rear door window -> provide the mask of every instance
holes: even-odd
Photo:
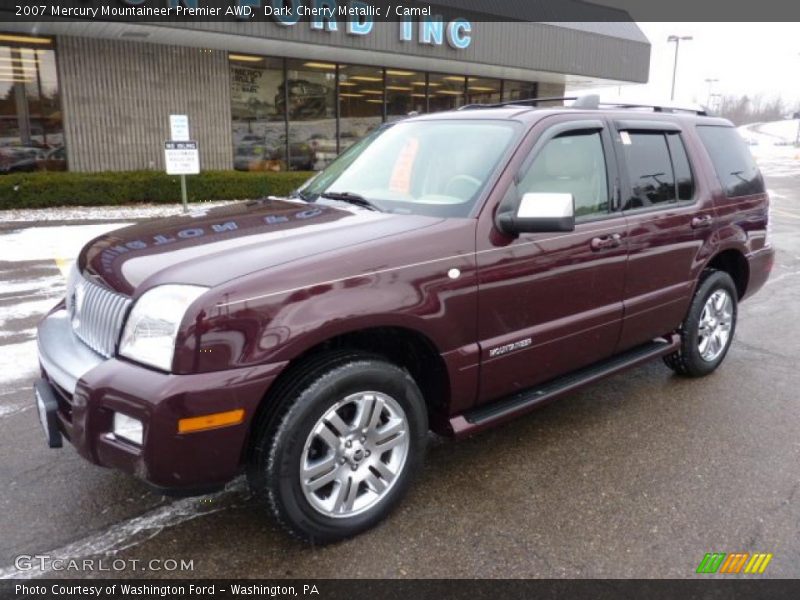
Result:
[[[623,209],[631,210],[655,206],[677,201],[675,177],[665,134],[661,132],[635,132],[621,131],[621,136],[624,152],[624,158],[630,181],[630,192]]]
[[[736,197],[764,193],[764,183],[759,170],[749,150],[742,139],[733,127],[725,126],[710,126],[702,125],[696,127],[702,142],[709,154],[716,173],[727,197]]]
[[[685,201],[692,200],[694,195],[694,184],[690,162],[680,135],[677,133],[668,133],[666,137],[674,171],[677,189],[677,196],[679,201]]]
[[[623,207],[626,210],[643,209],[692,200],[694,193],[694,184],[690,162],[680,135],[677,131],[667,131],[620,131],[620,137],[622,142],[623,156],[630,183],[630,190]]]

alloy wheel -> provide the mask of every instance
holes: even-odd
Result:
[[[405,413],[399,403],[387,394],[371,391],[365,391],[348,396],[328,409],[316,423],[307,438],[301,458],[300,472],[302,492],[312,507],[325,516],[337,518],[351,517],[371,509],[385,497],[398,479],[409,452],[409,431]]]
[[[733,300],[727,291],[723,289],[718,289],[710,295],[705,304],[700,319],[698,329],[698,351],[703,360],[711,363],[720,356],[727,346],[731,335],[733,316]]]

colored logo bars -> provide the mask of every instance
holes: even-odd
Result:
[[[763,574],[774,555],[770,553],[734,553],[728,554],[719,552],[717,553],[706,553],[700,564],[697,568],[696,573],[701,574],[712,574],[716,573],[725,574],[737,574],[741,573],[750,574]]]

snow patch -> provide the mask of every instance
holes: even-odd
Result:
[[[0,284],[0,294],[15,294],[28,292],[40,296],[44,296],[55,292],[63,293],[65,286],[65,281],[62,275],[52,275],[43,277],[36,279],[16,279],[4,281]]]
[[[4,329],[9,326],[10,322],[37,316],[43,316],[56,305],[63,292],[59,293],[57,291],[48,297],[31,301],[23,302],[7,306],[0,306],[0,334],[9,334]],[[11,333],[17,333],[12,331]]]
[[[119,207],[88,207],[82,206],[39,209],[16,209],[0,211],[0,222],[27,222],[68,221],[90,221],[135,220],[162,217],[176,216],[184,214],[181,205],[138,205]],[[191,210],[206,209],[229,205],[235,203],[230,201],[216,201],[189,205]]]
[[[0,352],[0,391],[6,390],[10,388],[12,383],[25,379],[29,379],[36,374],[39,368],[37,348],[37,343],[35,339],[31,339],[21,343],[5,345]]]
[[[203,497],[210,502],[200,504],[197,498],[185,498],[155,509],[136,517],[111,525],[107,530],[43,554],[70,560],[81,560],[88,557],[99,556],[107,557],[136,546],[158,535],[163,530],[200,517],[218,512],[232,506],[235,499],[247,494],[244,478],[240,477],[226,486],[225,490]],[[0,569],[0,579],[21,578],[28,579],[45,575],[47,570],[34,569],[27,571],[19,571],[13,566]]]
[[[33,407],[32,400],[31,403],[27,405],[6,405],[0,404],[0,418],[8,417],[12,415],[29,409]]]
[[[3,260],[12,262],[36,260],[50,260],[58,258],[75,258],[86,243],[103,234],[132,224],[128,223],[113,224],[104,223],[102,224],[40,227],[27,228],[16,230],[0,235],[0,256]]]

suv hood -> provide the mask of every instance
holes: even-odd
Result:
[[[236,204],[215,209],[195,211],[184,216],[153,220],[114,231],[96,238],[82,250],[78,263],[81,272],[106,284],[110,288],[128,296],[162,283],[182,283],[212,287],[250,273],[333,251],[432,225],[442,220],[429,217],[380,213],[353,207],[335,208],[331,205],[272,199]]]

